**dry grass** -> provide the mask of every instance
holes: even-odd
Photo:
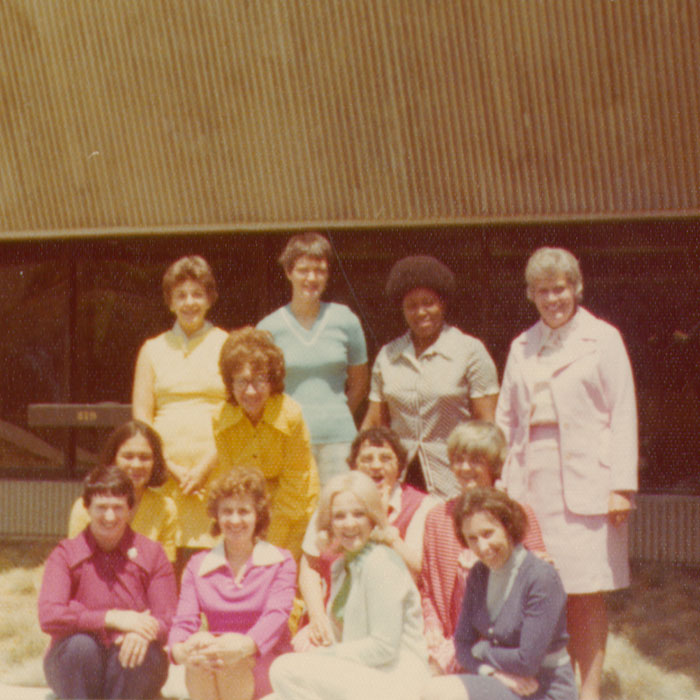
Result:
[[[700,572],[695,569],[665,565],[633,566],[633,582],[631,588],[609,596],[611,629],[606,660],[603,700],[700,700]],[[49,638],[39,630],[36,612],[36,601],[41,580],[42,564],[55,542],[28,542],[24,543],[0,543],[0,682],[18,685],[44,685],[41,660]]]
[[[28,542],[0,544],[0,681],[10,684],[25,685],[45,685],[41,660],[48,643],[48,636],[43,634],[39,628],[36,611],[36,604],[44,561],[56,542]]]
[[[673,698],[700,698],[700,571],[693,568],[663,564],[638,564],[633,567],[632,584],[629,589],[617,592],[609,597],[610,627],[615,636],[615,644],[611,643],[606,667],[611,669],[608,677],[613,679],[611,686],[618,685],[614,678],[618,678],[624,694],[609,694],[610,698],[636,698],[646,697],[662,700]],[[650,687],[645,696],[640,694],[645,687]]]

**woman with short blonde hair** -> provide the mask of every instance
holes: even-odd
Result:
[[[503,470],[503,482],[510,496],[530,505],[538,516],[547,549],[558,569],[568,596],[567,609],[571,656],[582,678],[581,700],[599,700],[608,624],[603,592],[628,586],[627,520],[637,486],[637,417],[634,382],[630,363],[620,331],[580,306],[584,286],[578,262],[571,252],[559,248],[540,248],[531,255],[526,267],[527,295],[538,311],[540,320],[511,343],[495,419],[505,434],[510,449]]]

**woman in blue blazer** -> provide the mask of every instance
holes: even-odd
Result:
[[[433,678],[424,688],[422,700],[519,700],[524,697],[540,700],[576,700],[577,692],[571,663],[567,652],[566,613],[566,596],[560,578],[553,567],[523,548],[521,543],[527,519],[521,506],[503,493],[494,489],[478,488],[460,497],[454,509],[454,519],[457,535],[478,557],[479,561],[471,570],[454,639],[457,660],[467,673]]]

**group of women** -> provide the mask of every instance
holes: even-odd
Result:
[[[350,698],[533,698],[569,700],[577,696],[571,662],[580,672],[581,699],[598,699],[607,630],[603,592],[628,585],[626,523],[636,485],[636,409],[631,367],[619,332],[581,307],[583,284],[577,259],[565,249],[539,248],[526,267],[526,291],[541,319],[512,342],[500,392],[496,367],[482,342],[445,322],[447,310],[457,291],[453,272],[432,256],[412,256],[396,262],[388,278],[386,295],[402,307],[408,332],[383,347],[373,364],[367,411],[357,436],[353,415],[367,395],[369,380],[366,344],[359,319],[346,306],[322,301],[332,262],[332,248],[322,235],[308,232],[291,238],[279,260],[292,288],[291,302],[257,324],[228,334],[205,320],[217,294],[212,271],[202,257],[185,257],[168,268],[163,281],[165,301],[177,319],[172,329],[146,342],[138,355],[133,392],[134,421],[114,432],[100,460],[123,468],[134,482],[136,502],[132,528],[162,543],[181,578],[180,600],[169,639],[171,661],[186,665],[188,689],[194,700],[261,697],[271,691],[281,700]],[[292,643],[288,620],[297,603],[297,561],[300,565],[299,587],[307,603],[308,625]],[[71,536],[86,524],[78,503],[71,514]]]

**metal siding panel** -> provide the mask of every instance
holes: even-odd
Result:
[[[211,0],[203,4],[181,0],[75,0],[68,2],[13,0],[0,8],[3,32],[1,88],[6,108],[0,118],[0,181],[3,185],[0,231],[130,227],[282,225],[288,222],[460,221],[687,213],[700,213],[700,48],[700,10],[692,0],[599,3],[563,0],[557,3],[471,0],[328,0],[321,3],[304,0]]]

